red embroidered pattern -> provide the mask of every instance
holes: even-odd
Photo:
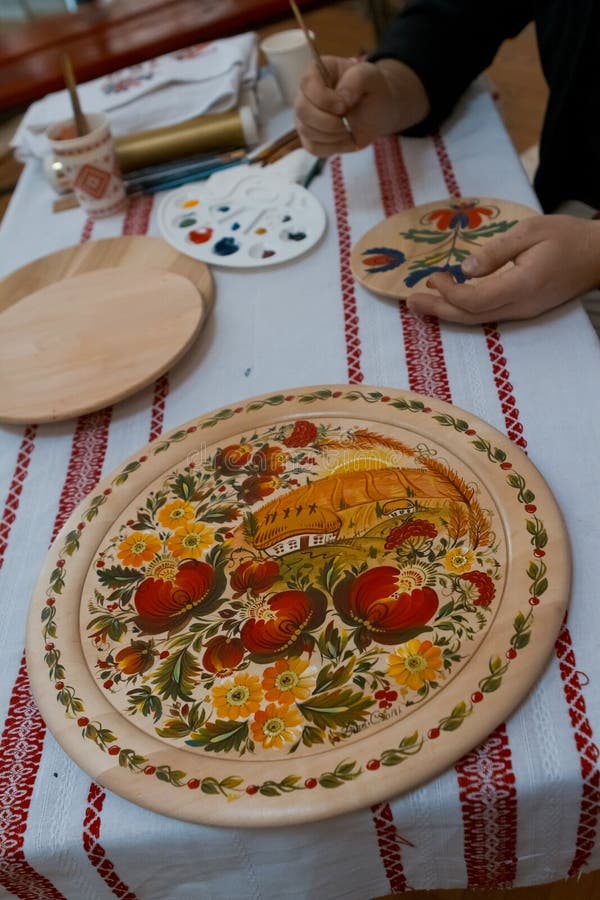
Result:
[[[506,359],[504,355],[499,333],[497,329],[490,325],[484,325],[483,329],[485,334],[495,382],[504,417],[507,434],[512,441],[524,450],[527,446],[527,442],[523,436],[523,427],[519,419],[519,413],[513,392],[513,386],[509,379]]]
[[[136,895],[129,890],[128,886],[120,880],[111,861],[107,858],[104,850],[99,842],[101,826],[101,814],[106,793],[95,783],[91,782],[88,796],[88,803],[83,824],[83,845],[88,857],[114,895],[122,900],[136,900]]]
[[[0,806],[2,813],[0,820],[0,884],[24,900],[47,898],[51,900],[64,900],[61,893],[26,861],[22,849],[33,788],[42,754],[45,726],[32,697],[23,654],[18,674],[12,691],[6,720],[0,741]],[[21,449],[11,486],[16,485],[17,491],[9,493],[3,522],[11,526],[18,506],[18,498],[27,473],[33,446],[28,443],[35,437],[35,432],[28,429],[25,434]],[[63,499],[65,491],[78,482],[77,474],[69,468],[61,502],[55,523],[54,534],[60,529],[67,506]],[[81,237],[81,244],[90,239],[93,229],[93,220],[87,218]],[[8,538],[8,532],[2,531],[4,539]]]
[[[455,767],[460,785],[467,778],[467,787],[461,790],[465,851],[469,887],[484,888],[509,887],[516,876],[516,850],[518,815],[516,789],[506,787],[514,783],[512,756],[505,727],[501,725],[476,751],[459,761]],[[496,386],[505,416],[509,437],[521,446],[525,445],[511,384],[509,380],[499,332],[491,327],[486,332]],[[460,189],[448,154],[441,135],[437,134],[432,138],[448,192],[455,197],[460,197]]]
[[[103,789],[91,782],[88,796],[88,803],[83,824],[83,844],[90,862],[96,869],[101,877],[116,896],[128,900],[136,900],[135,896],[117,875],[114,865],[107,857],[104,849],[99,842],[101,826],[101,813],[106,795]],[[124,235],[142,235],[147,232],[153,207],[154,196],[142,196],[129,202],[122,230]],[[161,429],[164,410],[164,400],[168,392],[168,377],[165,375],[157,380],[151,417],[150,439],[158,435]]]
[[[563,684],[565,698],[569,708],[569,714],[580,759],[580,764],[583,783],[575,852],[567,874],[569,878],[576,877],[587,863],[595,845],[600,811],[600,772],[598,767],[599,749],[593,739],[593,733],[588,717],[581,683],[570,633],[564,622],[555,646]]]
[[[339,246],[341,282],[348,372],[348,379],[350,383],[359,383],[365,380],[361,369],[361,349],[358,318],[355,294],[354,281],[350,266],[351,237],[348,216],[347,197],[343,174],[341,158],[337,156],[331,160],[332,178]]]
[[[0,741],[0,885],[22,900],[67,900],[49,881],[40,874],[26,861],[23,849],[24,839],[33,786],[41,758],[46,728],[31,694],[23,653],[18,674],[11,695],[9,707]]]
[[[402,893],[407,890],[407,881],[404,873],[400,848],[402,841],[399,836],[395,825],[392,811],[389,803],[385,802],[371,807],[377,837],[380,856],[385,869],[391,892]]]
[[[410,312],[403,301],[398,302],[404,338],[404,346],[409,378],[409,385],[412,390],[450,402],[450,392],[438,320],[432,317],[420,317]],[[399,140],[393,136],[379,139],[374,145],[375,163],[378,175],[382,204],[386,217],[414,207],[414,200]]]
[[[463,817],[465,837],[465,861],[467,869],[469,888],[484,889],[502,889],[510,887],[516,876],[516,842],[517,796],[509,743],[505,725],[500,725],[483,744],[462,758],[456,767]]]
[[[37,426],[28,426],[25,430],[17,458],[15,469],[13,474],[0,524],[0,569],[2,567],[11,529],[16,517],[24,482],[27,476],[28,471],[35,444]]]
[[[142,235],[146,234],[149,226],[153,205],[154,198],[153,195],[135,197],[130,199],[122,230],[123,235]]]
[[[151,417],[150,431],[149,440],[152,441],[159,437],[162,431],[163,421],[164,417],[165,401],[169,391],[169,383],[168,376],[166,373],[156,381],[154,389],[154,396]]]

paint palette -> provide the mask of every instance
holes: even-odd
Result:
[[[326,219],[323,207],[309,191],[278,176],[261,172],[240,174],[240,170],[218,174],[207,181],[186,185],[166,195],[158,211],[159,227],[165,239],[183,253],[210,264],[236,268],[269,266],[293,259],[303,254],[316,244],[324,232]]]

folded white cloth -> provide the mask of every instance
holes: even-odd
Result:
[[[256,83],[258,71],[258,49],[256,33],[249,32],[234,37],[188,47],[109,74],[80,85],[78,91],[83,111],[88,113],[105,111],[109,116],[114,137],[170,125],[210,112],[221,112],[235,107]],[[49,124],[71,117],[72,113],[67,90],[48,95],[30,106],[11,142],[18,158],[24,159],[31,155],[40,158],[50,149],[44,133]]]

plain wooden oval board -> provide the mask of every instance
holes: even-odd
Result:
[[[487,198],[457,198],[451,197],[408,209],[384,219],[367,232],[352,248],[350,264],[353,275],[360,284],[375,294],[394,299],[404,298],[414,292],[439,295],[437,289],[426,286],[430,275],[437,271],[448,271],[457,279],[463,259],[495,236],[505,232],[523,219],[539,214],[533,209],[511,201]],[[489,278],[498,277],[495,272]]]
[[[157,268],[114,267],[90,271],[57,281],[20,298],[0,314],[0,420],[11,423],[47,422],[72,417],[113,403],[135,392],[168,370],[186,351],[198,333],[206,314],[206,304],[196,286],[185,276]]]
[[[202,296],[208,310],[212,305],[214,294],[214,284],[211,272],[206,264],[182,254],[161,238],[145,236],[122,236],[92,241],[68,247],[37,259],[10,274],[0,281],[0,311],[17,302],[23,297],[54,282],[83,273],[117,266],[144,269],[148,267],[159,268],[186,277],[195,284]]]

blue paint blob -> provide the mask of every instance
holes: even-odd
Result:
[[[220,256],[228,256],[233,254],[239,250],[240,248],[239,244],[231,237],[223,237],[212,248],[214,253]]]
[[[228,206],[222,206],[218,207],[218,209],[219,212],[225,212],[229,211],[230,207]]]
[[[232,224],[231,229],[233,231],[237,231],[240,227],[240,223],[236,222]]]
[[[306,233],[302,232],[303,231],[293,232],[289,231],[287,234],[288,239],[294,241],[300,241],[306,239]]]
[[[287,222],[291,220],[291,216],[287,215],[285,215],[282,220],[283,223]]]

